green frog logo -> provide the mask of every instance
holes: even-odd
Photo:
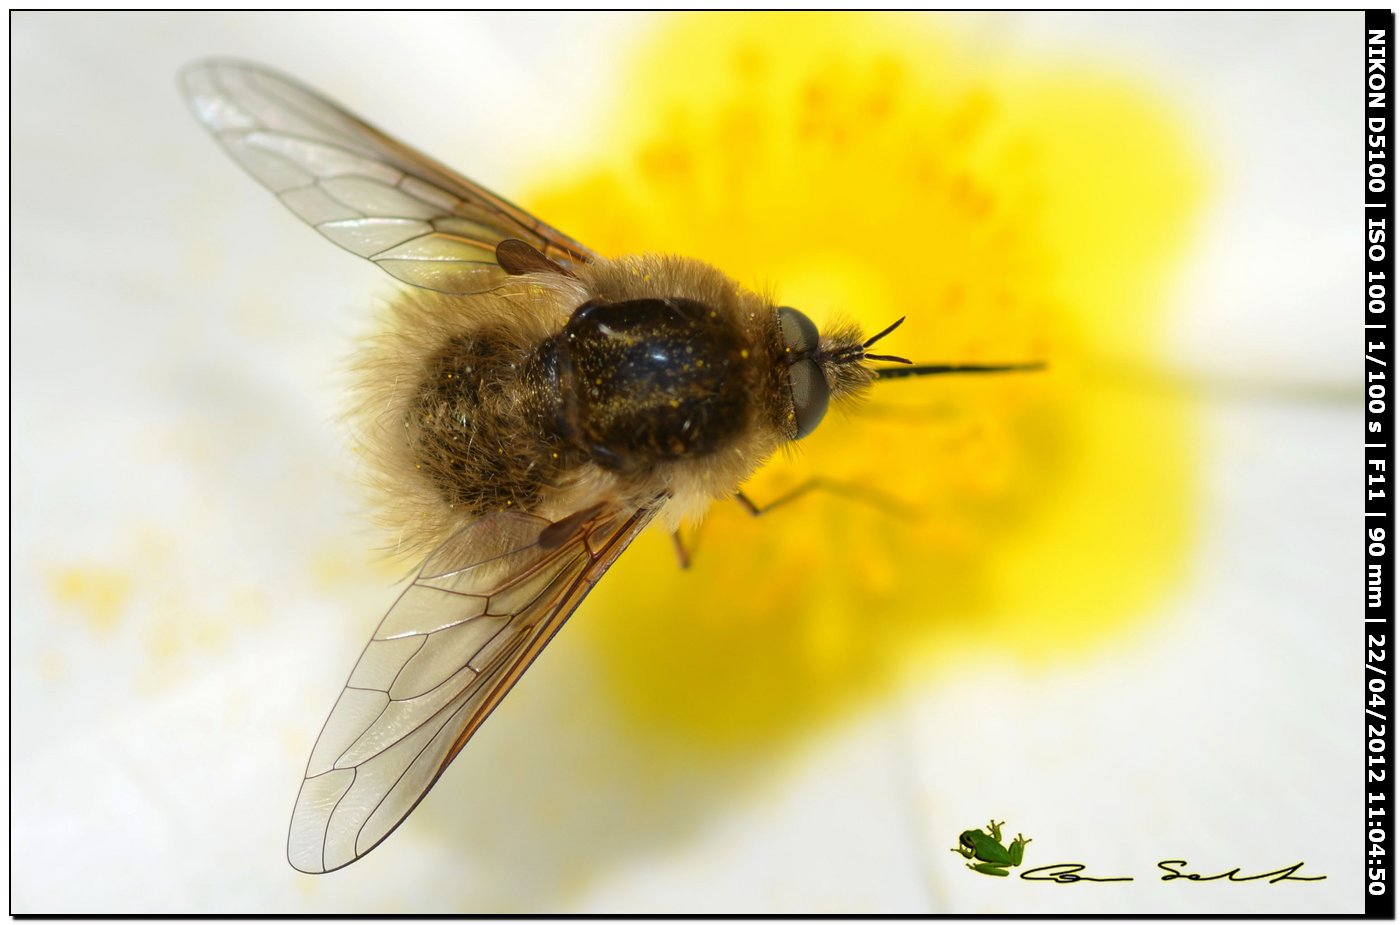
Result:
[[[1019,834],[1009,845],[1002,845],[1001,826],[1005,824],[992,820],[985,832],[981,830],[967,830],[961,833],[958,839],[958,847],[951,849],[974,863],[968,863],[967,867],[985,875],[1001,877],[1009,877],[1009,869],[1021,865],[1025,845],[1032,841]]]

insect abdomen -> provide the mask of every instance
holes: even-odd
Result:
[[[557,382],[556,430],[603,468],[619,472],[635,472],[660,462],[707,456],[724,447],[742,431],[749,417],[751,365],[743,336],[726,317],[698,302],[682,298],[647,298],[609,304],[589,303],[576,310],[562,332],[544,346],[540,354]]]
[[[570,449],[555,438],[547,424],[552,415],[550,392],[537,359],[487,332],[455,336],[428,362],[410,418],[410,432],[416,464],[429,477],[444,500],[454,509],[476,514],[509,509],[531,509],[547,486],[554,483],[570,461]]]

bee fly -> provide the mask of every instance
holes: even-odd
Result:
[[[403,821],[620,553],[662,511],[672,526],[728,496],[776,450],[816,429],[831,402],[850,398],[880,379],[941,373],[1023,370],[1034,366],[924,366],[868,351],[900,323],[867,338],[852,326],[823,332],[794,308],[774,306],[703,262],[671,256],[602,257],[507,201],[402,144],[299,83],[253,64],[215,59],[183,71],[182,88],[196,116],[241,165],[319,233],[409,285],[389,307],[386,329],[360,356],[359,429],[402,546],[421,550],[427,559],[370,639],[313,748],[289,829],[288,859],[300,871],[321,873],[349,864],[376,846]],[[876,368],[872,360],[906,365]]]

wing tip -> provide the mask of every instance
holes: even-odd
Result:
[[[214,72],[220,70],[231,70],[260,73],[278,77],[280,79],[288,79],[284,75],[261,64],[245,59],[228,56],[211,56],[194,60],[181,67],[178,73],[182,80],[188,75]]]
[[[311,874],[322,874],[328,872],[324,860],[324,844],[296,845],[296,826],[294,820],[292,828],[288,831],[286,846],[286,858],[289,865],[294,869],[302,873]]]
[[[181,67],[177,72],[177,82],[184,94],[188,97],[203,91],[202,82],[207,82],[220,70],[226,68],[257,68],[257,66],[234,58],[210,57],[192,61]]]
[[[303,866],[303,864],[294,859],[289,848],[287,856],[287,861],[291,867],[301,873],[312,875],[320,875],[330,872],[322,867],[314,867],[309,865]]]
[[[212,94],[219,95],[218,83],[220,77],[230,74],[257,75],[261,78],[290,86],[309,93],[313,92],[288,75],[256,62],[234,57],[212,56],[192,61],[177,70],[177,83],[186,99],[194,106],[200,97]]]

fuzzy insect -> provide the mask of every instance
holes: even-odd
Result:
[[[300,871],[321,873],[349,864],[376,846],[403,821],[620,553],[659,514],[672,525],[701,513],[713,499],[739,497],[738,486],[779,448],[812,432],[832,401],[848,400],[882,378],[940,373],[1002,371],[1031,366],[919,366],[868,350],[900,322],[867,339],[851,326],[822,333],[802,312],[772,304],[703,262],[670,256],[602,257],[526,212],[379,131],[308,88],[257,65],[214,59],[182,72],[182,88],[197,117],[241,165],[319,233],[410,285],[391,304],[386,329],[360,357],[359,431],[373,461],[399,544],[427,555],[421,570],[387,613],[362,654],[313,748],[291,821],[287,858]],[[907,364],[876,369],[877,359]]]

